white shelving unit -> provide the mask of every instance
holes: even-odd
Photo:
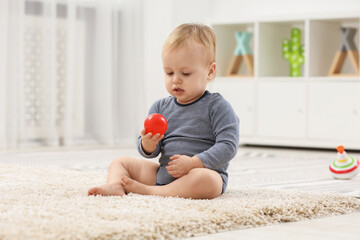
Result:
[[[343,76],[329,77],[328,75],[333,59],[341,44],[342,38],[339,27],[350,27],[358,29],[355,39],[355,43],[359,51],[359,39],[360,13],[350,13],[341,15],[332,14],[317,16],[295,17],[297,16],[259,19],[213,20],[211,24],[217,35],[218,46],[217,67],[217,77],[210,86],[211,90],[220,92],[231,104],[240,118],[240,144],[249,144],[325,148],[333,148],[341,144],[348,149],[360,150],[360,76],[346,76],[355,73],[347,56],[342,70]],[[238,31],[247,31],[253,34],[250,45],[253,51],[254,61],[254,77],[227,77],[226,73],[236,45],[236,40],[234,34]],[[301,77],[289,77],[289,63],[282,58],[282,38],[290,38],[290,32],[293,27],[301,28],[302,37],[301,41],[305,49],[305,61],[301,70]],[[246,75],[247,71],[244,63],[238,73]]]

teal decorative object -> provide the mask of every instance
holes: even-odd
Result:
[[[237,43],[236,47],[233,54],[234,54],[231,60],[230,65],[227,71],[227,76],[240,76],[238,73],[241,64],[244,59],[245,63],[249,71],[249,75],[247,76],[253,76],[253,71],[254,73],[253,66],[253,57],[252,52],[250,46],[250,41],[252,37],[252,33],[248,32],[235,32],[235,36]]]
[[[237,41],[237,45],[234,51],[234,55],[237,56],[245,55],[248,54],[252,54],[252,52],[250,46],[250,41],[252,37],[252,33],[248,32],[235,32],[235,36]]]
[[[285,60],[289,61],[290,65],[290,76],[294,77],[298,77],[301,76],[301,66],[304,62],[304,46],[300,44],[301,38],[301,30],[298,28],[292,28],[291,31],[291,40],[287,39],[288,38],[283,39],[282,44],[282,55]]]

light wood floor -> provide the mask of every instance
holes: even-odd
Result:
[[[240,147],[236,158],[232,160],[229,169],[229,181],[235,185],[252,186],[268,188],[293,189],[304,191],[323,192],[335,192],[360,198],[360,174],[349,180],[343,180],[335,179],[330,175],[329,168],[329,163],[336,158],[337,154],[336,150],[320,150],[280,148]],[[360,152],[349,151],[346,153],[356,158],[360,159]]]

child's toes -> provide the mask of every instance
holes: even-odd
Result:
[[[88,196],[92,195],[96,195],[98,190],[98,187],[94,187],[88,190]]]

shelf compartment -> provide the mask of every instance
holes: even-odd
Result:
[[[216,34],[217,38],[217,75],[220,76],[226,76],[226,75],[231,63],[231,61],[234,55],[234,51],[237,45],[236,37],[235,36],[235,32],[248,32],[252,33],[252,37],[250,41],[250,48],[254,51],[254,38],[256,37],[254,33],[254,27],[255,25],[252,21],[251,23],[233,24],[213,24],[212,26]],[[239,75],[248,75],[249,73],[244,60],[243,61],[239,70]]]
[[[336,53],[339,49],[342,42],[342,35],[340,31],[340,27],[347,27],[356,28],[357,32],[354,39],[357,49],[359,49],[359,18],[340,18],[338,19],[334,18],[332,19],[310,20],[309,28],[310,30],[309,59],[309,72],[310,76],[328,76],[331,67]],[[354,70],[347,55],[342,69],[341,74],[348,75],[354,75]]]
[[[283,76],[290,76],[290,63],[282,57],[282,42],[285,37],[290,40],[291,36],[291,29],[295,27],[301,29],[301,44],[304,45],[305,33],[305,20],[300,20],[298,21],[292,21],[270,22],[259,22],[259,50],[258,63],[259,75],[260,77]],[[302,64],[301,69],[301,76],[305,76],[304,73],[304,64]],[[306,52],[307,50],[307,46],[304,46]],[[305,59],[305,65],[307,60]]]

